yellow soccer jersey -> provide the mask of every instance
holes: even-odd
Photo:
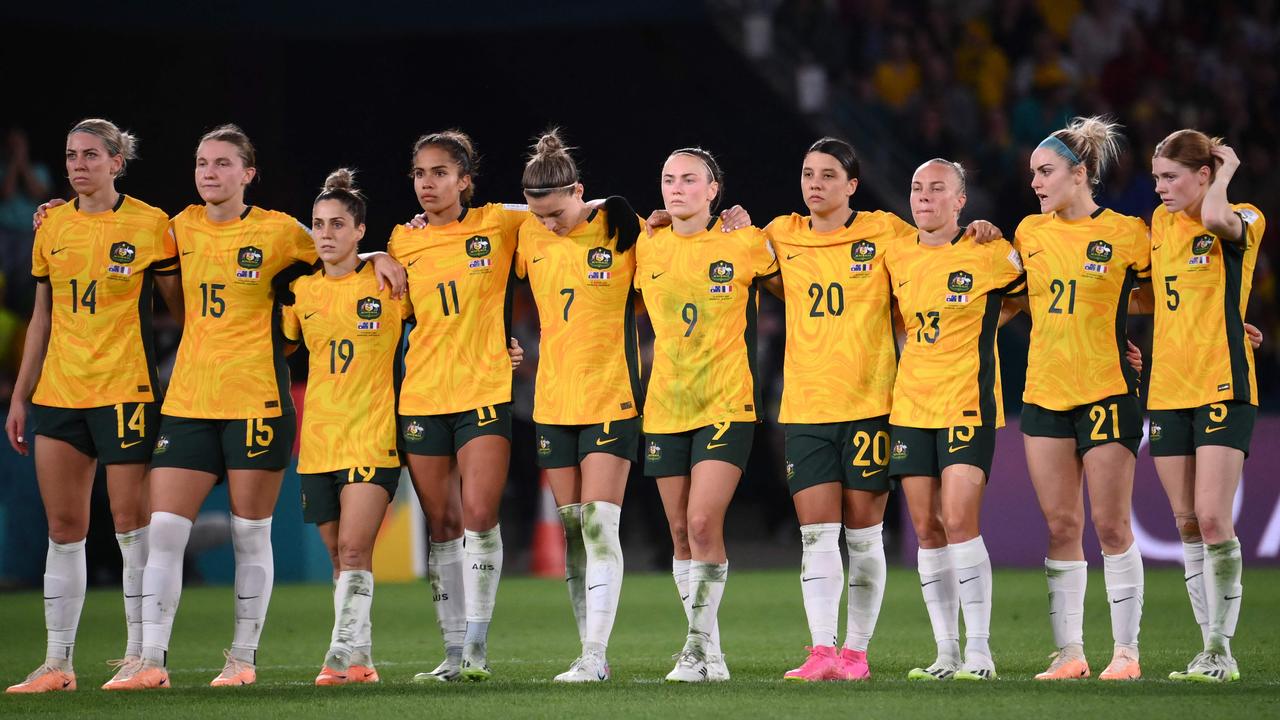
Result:
[[[827,233],[811,230],[809,218],[797,214],[776,218],[765,230],[777,253],[785,291],[786,343],[783,392],[779,423],[831,423],[882,416],[890,412],[897,354],[891,315],[889,282],[883,254],[891,243],[915,229],[891,213],[877,211],[853,213],[844,227]]]
[[[1246,232],[1239,240],[1225,241],[1208,232],[1202,224],[1183,213],[1169,214],[1162,205],[1153,212],[1151,231],[1152,276],[1155,305],[1150,385],[1147,397],[1148,409],[1176,409],[1191,408],[1222,401],[1236,401],[1257,404],[1257,389],[1253,351],[1243,334],[1243,319],[1251,288],[1254,269],[1266,221],[1255,205],[1234,203],[1233,208],[1242,221]]]
[[[643,429],[649,433],[677,433],[721,422],[751,422],[757,420],[758,395],[755,375],[757,292],[756,279],[777,272],[777,261],[763,232],[751,226],[725,235],[715,219],[706,230],[690,236],[681,236],[668,226],[649,237],[641,236],[637,246],[636,286],[642,293],[655,334],[653,364],[644,408]]]
[[[271,283],[274,276],[296,262],[314,263],[317,259],[313,242],[306,228],[287,214],[250,207],[238,218],[223,223],[208,220],[204,206],[190,206],[172,219],[172,228],[179,250],[185,306],[185,326],[162,412],[168,415],[192,418],[235,419],[278,416],[292,408],[288,369],[284,360],[280,318]]]
[[[631,287],[635,270],[635,247],[619,253],[615,240],[609,238],[604,210],[594,210],[585,221],[563,238],[546,229],[536,217],[529,217],[520,228],[519,247],[515,257],[515,275],[528,279],[538,310],[540,323],[540,343],[533,416],[536,422],[548,424],[586,425],[637,417],[641,394],[635,305]]]
[[[336,278],[327,277],[322,270],[294,282],[295,305],[283,308],[283,333],[288,342],[305,342],[309,352],[309,371],[302,417],[298,473],[324,473],[355,467],[397,467],[400,463],[397,450],[395,379],[395,361],[404,321],[413,314],[408,299],[392,300],[389,287],[379,291],[372,265],[363,261],[355,272]]]
[[[417,229],[399,225],[393,232],[387,251],[407,268],[416,322],[409,335],[405,378],[401,389],[399,411],[406,415],[440,415],[511,402],[512,366],[507,350],[509,283],[519,227],[530,214],[520,206],[490,204],[477,208],[464,208],[461,218],[448,224]]]
[[[50,283],[52,296],[51,327],[46,356],[32,401],[41,405],[66,408],[87,408],[125,403],[153,401],[160,397],[155,365],[152,328],[153,273],[175,269],[175,247],[167,230],[168,218],[164,212],[122,193],[113,209],[98,213],[80,213],[78,201],[50,209],[33,242],[32,275]]]
[[[921,244],[915,236],[907,236],[890,245],[885,260],[907,335],[896,378],[890,422],[895,425],[920,428],[938,428],[960,426],[1000,426],[1004,423],[996,335],[1003,296],[1025,291],[1025,278],[1018,252],[1003,238],[982,246],[959,234],[949,243],[938,247]]]
[[[1136,281],[1150,279],[1150,242],[1144,221],[1100,208],[1090,217],[1070,222],[1048,213],[1029,216],[1017,228],[1014,243],[1025,265],[1032,327],[1023,402],[1054,410],[1067,410],[1109,397],[1137,391],[1137,377],[1123,357],[1126,346],[1125,328],[1129,297]]]

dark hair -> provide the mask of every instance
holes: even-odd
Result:
[[[1206,166],[1210,169],[1211,181],[1216,175],[1218,162],[1212,154],[1212,149],[1222,144],[1222,138],[1211,137],[1200,131],[1192,129],[1182,129],[1172,133],[1162,140],[1155,148],[1153,158],[1164,157],[1194,171]]]
[[[559,192],[572,192],[580,177],[576,164],[569,152],[572,148],[567,147],[560,136],[558,128],[553,127],[544,132],[535,143],[522,175],[522,184],[524,192],[531,197],[540,198]]]
[[[366,200],[364,195],[356,186],[354,181],[355,171],[347,168],[340,168],[331,172],[327,177],[322,190],[313,203],[313,206],[324,200],[336,200],[342,203],[351,215],[356,225],[364,224],[366,215]]]
[[[724,195],[725,185],[723,172],[712,154],[708,151],[699,147],[688,147],[674,150],[668,158],[681,154],[694,156],[703,162],[710,174],[710,180],[718,185],[718,192],[711,202],[710,209],[714,214]]]
[[[220,141],[229,143],[235,146],[242,161],[246,168],[256,168],[256,152],[254,147],[247,135],[241,128],[234,124],[228,123],[217,127],[203,135],[200,139],[198,145],[208,141]]]
[[[101,119],[84,119],[77,123],[68,133],[68,137],[77,132],[92,135],[102,140],[108,155],[113,157],[118,156],[122,158],[122,165],[120,171],[114,176],[118,178],[124,176],[128,161],[137,158],[136,150],[138,142],[137,136],[121,129],[109,120]]]
[[[820,139],[813,143],[806,152],[806,154],[817,152],[829,155],[835,158],[845,171],[850,181],[860,179],[860,161],[852,145],[843,140],[828,136]]]
[[[1078,160],[1077,164],[1083,164],[1090,185],[1095,186],[1099,184],[1103,173],[1113,164],[1120,153],[1122,136],[1119,131],[1121,125],[1103,116],[1076,117],[1064,128],[1051,133],[1050,137],[1056,138],[1068,147]]]
[[[437,147],[446,151],[459,169],[459,177],[466,176],[472,178],[469,186],[461,192],[460,198],[463,205],[469,205],[475,191],[475,179],[478,174],[478,158],[471,138],[461,130],[450,129],[422,136],[415,142],[411,156],[411,164],[419,152],[426,147]]]

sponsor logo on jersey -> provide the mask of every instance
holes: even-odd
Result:
[[[123,241],[112,244],[110,248],[110,259],[115,263],[129,264],[136,258],[136,248],[131,244]]]
[[[369,320],[375,319],[380,317],[382,313],[382,305],[381,300],[375,297],[369,296],[359,299],[357,302],[356,311],[359,318]]]
[[[646,454],[646,460],[655,461],[662,459],[662,454],[661,447],[656,442],[650,441],[647,447]]]
[[[613,262],[613,257],[612,252],[607,248],[599,247],[588,250],[587,255],[587,263],[589,267],[598,270],[602,270],[610,268]]]
[[[1203,256],[1208,254],[1212,248],[1215,240],[1214,235],[1205,234],[1194,237],[1191,244],[1191,249],[1194,256]],[[1193,262],[1192,264],[1198,264]]]
[[[1086,257],[1090,260],[1099,263],[1107,263],[1112,259],[1113,253],[1113,248],[1111,244],[1102,239],[1098,239],[1090,242],[1086,249]]]
[[[551,442],[543,435],[539,435],[537,446],[537,451],[538,455],[543,456],[551,455],[550,454],[552,450]]]
[[[734,265],[727,261],[721,259],[711,263],[709,267],[709,278],[714,282],[720,284],[725,284],[731,282],[734,277]]]
[[[238,264],[242,268],[253,270],[261,267],[264,259],[263,251],[259,248],[252,246],[246,246],[239,249],[237,257]]]
[[[405,426],[403,433],[404,439],[411,441],[419,441],[423,439],[425,433],[425,429],[418,421],[414,420]]]
[[[474,258],[481,258],[490,254],[491,250],[491,243],[489,238],[477,235],[469,238],[465,241],[465,249],[468,256]]]
[[[167,451],[170,445],[170,440],[167,435],[163,434],[158,436],[153,453],[155,455],[163,454]]]
[[[908,455],[908,446],[902,440],[898,440],[893,445],[891,451],[891,458],[899,460],[905,459]]]
[[[854,261],[860,263],[864,263],[868,262],[874,258],[876,254],[876,245],[868,240],[862,240],[852,245],[851,250],[851,256]]]
[[[953,293],[967,293],[973,289],[973,276],[965,271],[961,270],[950,273],[947,284],[947,289]]]

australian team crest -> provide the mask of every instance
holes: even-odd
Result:
[[[418,441],[422,440],[425,434],[425,428],[418,421],[412,420],[404,427],[403,435],[406,440],[413,441]]]
[[[655,461],[662,459],[662,453],[660,445],[653,441],[650,441],[647,447],[646,454],[646,460]]]
[[[1100,263],[1107,263],[1112,259],[1113,253],[1113,248],[1111,244],[1102,239],[1098,239],[1093,241],[1087,246],[1086,255],[1089,260]]]
[[[371,297],[365,297],[357,301],[357,315],[362,319],[370,320],[379,318],[382,313],[382,303],[378,298],[370,296]]]
[[[468,238],[465,242],[465,249],[468,256],[474,258],[481,258],[489,255],[491,251],[491,242],[489,238],[479,235]]]
[[[973,276],[965,271],[961,270],[953,272],[949,275],[947,286],[948,290],[954,293],[967,293],[973,289]]]
[[[1214,235],[1204,234],[1195,237],[1192,241],[1191,248],[1193,255],[1200,256],[1208,254],[1212,248],[1215,240]]]
[[[851,252],[852,260],[856,262],[862,263],[871,261],[876,256],[876,245],[868,240],[862,240],[852,245]]]
[[[901,460],[907,458],[909,452],[907,444],[901,440],[897,440],[893,445],[891,451],[891,458]]]
[[[723,284],[731,282],[734,277],[734,267],[732,263],[724,260],[718,260],[710,264],[709,269],[709,278],[716,283]]]
[[[537,446],[537,453],[541,456],[545,456],[550,455],[552,448],[551,442],[543,435],[539,435]]]
[[[254,270],[259,269],[262,265],[264,256],[262,249],[252,246],[247,246],[239,249],[237,257],[237,261],[240,267],[245,269]]]
[[[110,249],[110,258],[113,263],[118,263],[127,264],[133,262],[136,257],[136,248],[131,244],[127,242],[115,242]]]
[[[589,250],[587,254],[587,263],[589,267],[598,270],[602,270],[610,268],[613,263],[613,257],[612,252],[607,248],[601,247],[597,247]]]
[[[170,444],[170,440],[168,436],[162,433],[157,439],[153,452],[153,455],[157,455],[165,453],[169,448]]]

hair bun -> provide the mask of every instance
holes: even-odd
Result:
[[[340,168],[331,172],[326,178],[323,190],[328,191],[341,190],[349,192],[355,192],[355,171],[348,168]]]
[[[535,145],[534,150],[536,155],[546,156],[561,153],[567,150],[559,134],[559,128],[551,128],[541,135]]]

